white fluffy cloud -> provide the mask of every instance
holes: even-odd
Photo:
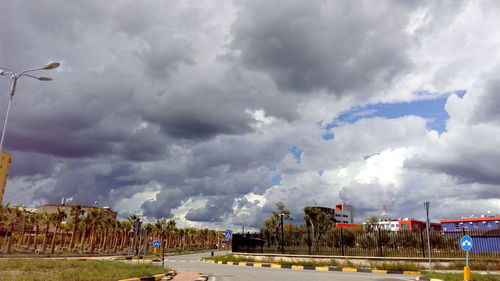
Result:
[[[167,3],[122,1],[104,4],[99,1],[76,3],[52,0],[29,3],[0,0],[2,7],[0,22],[0,65],[18,70],[57,60],[62,61],[62,68],[45,74],[56,79],[48,84],[25,79],[19,84],[9,121],[5,149],[14,155],[5,200],[20,204],[58,203],[61,197],[74,197],[74,203],[110,205],[124,216],[133,212],[142,212],[151,218],[175,217],[193,225],[211,225],[215,221],[231,226],[244,225],[258,226],[278,201],[283,201],[300,221],[303,206],[314,204],[330,206],[343,201],[354,205],[356,220],[380,214],[382,205],[387,205],[391,217],[423,217],[422,202],[431,201],[434,219],[499,211],[498,145],[500,129],[499,97],[500,41],[497,30],[500,9],[495,2],[425,1],[416,2],[386,1],[375,6],[369,1],[289,1],[285,3],[264,1],[171,1]],[[411,102],[425,98],[431,99],[456,90],[466,90],[465,96],[449,95],[445,108],[449,116],[444,133],[430,130],[426,120],[417,113],[390,117],[357,116],[356,121],[342,122],[336,119],[344,112],[372,103]],[[0,77],[0,92],[7,93],[11,81]],[[281,175],[281,184],[272,186],[271,178]],[[0,102],[5,106],[8,96],[2,95]],[[324,140],[325,132],[332,138]]]

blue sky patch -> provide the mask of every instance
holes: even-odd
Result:
[[[304,150],[296,146],[293,146],[288,149],[293,155],[295,159],[297,164],[301,164],[301,156]]]
[[[271,181],[271,185],[274,186],[280,186],[281,184],[282,177],[281,174],[280,175],[276,175],[272,177]]]
[[[326,140],[330,140],[334,139],[334,135],[333,133],[329,131],[325,131],[325,132],[322,136],[323,139]]]
[[[427,124],[427,128],[431,130],[435,130],[441,133],[446,131],[446,121],[450,118],[445,109],[445,105],[448,98],[451,94],[455,94],[461,98],[466,94],[466,90],[459,90],[457,91],[449,92],[439,95],[432,94],[424,91],[415,93],[417,96],[426,97],[423,99],[410,102],[386,103],[371,104],[361,107],[354,107],[340,114],[333,122],[326,124],[323,139],[331,133],[329,130],[345,123],[353,124],[359,120],[366,118],[380,117],[390,119],[398,118],[411,115],[419,116],[428,120]]]

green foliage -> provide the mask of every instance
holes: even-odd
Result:
[[[428,272],[424,277],[440,279],[447,281],[462,281],[463,279],[463,273],[434,273],[430,274]],[[476,274],[472,273],[472,281],[496,281],[500,280],[500,275],[492,274]]]
[[[369,264],[372,269],[396,270],[399,271],[418,271],[422,269],[423,269],[423,267],[417,264],[406,262],[374,262]]]
[[[333,228],[331,215],[324,212],[319,208],[315,207],[305,207],[304,210],[305,216],[304,214],[304,219],[306,223],[307,228],[311,231],[311,243],[316,250],[318,250],[320,246],[320,242],[323,236],[329,231]]]
[[[167,272],[167,270],[154,265],[149,265],[129,264],[113,261],[81,261],[38,259],[4,259],[0,261],[0,274],[2,277],[2,281],[33,281],[37,280],[66,281],[70,281],[77,280],[81,281],[88,280],[114,280],[133,277],[140,277],[163,273]]]
[[[469,267],[473,270],[499,271],[500,269],[500,260],[481,260],[479,261],[469,261]],[[462,270],[465,266],[465,262],[463,261],[456,261],[451,263],[447,266],[442,266],[439,268],[446,269],[450,269]]]

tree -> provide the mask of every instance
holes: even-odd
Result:
[[[34,216],[35,232],[33,246],[33,250],[35,251],[37,250],[38,240],[39,229],[40,225],[43,221],[43,215],[38,213],[33,215]]]
[[[305,207],[304,210],[305,215],[304,216],[304,220],[306,221],[306,225],[309,231],[311,231],[311,242],[315,250],[319,250],[320,242],[323,235],[328,231],[332,229],[332,219],[330,214],[323,212],[320,208],[314,207]]]
[[[94,208],[88,212],[87,217],[88,217],[91,228],[90,239],[90,252],[92,255],[94,251],[97,238],[97,229],[98,227],[101,223],[104,217],[103,212],[100,210],[102,209]]]
[[[7,208],[6,211],[6,221],[9,227],[10,236],[8,237],[7,244],[7,253],[10,253],[14,238],[15,227],[16,223],[22,220],[23,219],[23,215],[21,211],[16,207],[11,207],[13,208]]]
[[[166,244],[167,250],[169,249],[171,241],[172,241],[172,237],[175,232],[176,228],[176,223],[174,219],[169,219],[171,220],[167,221],[166,228],[167,239]]]
[[[45,225],[44,237],[42,245],[42,251],[45,252],[48,240],[49,230],[49,229],[54,217],[54,214],[43,213],[41,219],[41,224],[44,225]]]
[[[128,220],[131,224],[133,228],[134,232],[132,248],[137,252],[139,240],[138,237],[139,232],[141,223],[140,218],[140,217],[134,214],[127,218]]]
[[[269,237],[267,241],[268,245],[278,244],[278,241],[280,241],[279,234],[281,234],[281,221],[290,220],[294,220],[290,215],[290,211],[286,209],[285,204],[281,202],[275,203],[276,210],[271,212],[271,216],[266,219],[261,227],[262,232],[267,232],[266,237]]]
[[[70,214],[72,218],[72,233],[71,237],[70,244],[69,248],[72,250],[74,248],[77,231],[80,219],[80,216],[83,215],[84,212],[81,205],[75,205],[71,207]]]
[[[67,214],[62,210],[58,208],[57,209],[57,210],[53,217],[52,218],[52,223],[54,224],[55,230],[54,228],[54,233],[52,238],[51,247],[51,254],[54,254],[55,247],[55,243],[57,236],[57,234],[62,222],[67,216]]]
[[[376,229],[378,225],[379,220],[378,219],[376,216],[371,216],[365,220],[365,226],[367,231],[370,231]]]

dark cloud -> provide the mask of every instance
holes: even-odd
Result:
[[[409,20],[410,8],[397,2],[378,3],[375,10],[351,1],[253,1],[241,3],[237,19],[232,27],[233,37],[231,47],[240,53],[239,58],[249,68],[269,73],[279,86],[283,89],[304,93],[311,91],[326,89],[340,95],[346,95],[355,91],[373,91],[383,86],[387,86],[394,78],[407,72],[412,63],[406,51],[411,39],[403,31]]]
[[[398,148],[424,150],[427,133],[424,120],[417,117],[366,120],[331,129],[335,139],[325,142],[315,122],[332,119],[339,112],[372,98],[401,99],[391,86],[411,84],[418,88],[442,76],[419,78],[429,64],[440,64],[442,60],[420,63],[428,49],[420,50],[420,45],[436,39],[428,36],[453,23],[464,7],[461,2],[388,1],[375,5],[368,1],[258,1],[189,3],[184,1],[156,1],[103,3],[99,1],[73,2],[52,0],[29,3],[0,0],[0,65],[18,70],[41,66],[50,61],[61,61],[61,68],[38,73],[55,79],[44,83],[31,79],[21,79],[12,106],[4,149],[14,155],[8,186],[9,200],[24,198],[26,202],[58,203],[61,197],[74,197],[74,203],[120,206],[119,212],[126,214],[143,210],[146,216],[159,218],[186,215],[186,219],[202,222],[217,221],[258,227],[274,208],[274,202],[285,201],[299,222],[304,205],[317,203],[331,206],[347,195],[363,216],[378,208],[379,189],[383,189],[388,200],[419,190],[410,184],[377,186],[373,183],[347,182],[331,175],[344,173],[355,180],[364,163],[362,157],[387,151],[389,161]],[[459,134],[466,143],[442,135],[446,144],[406,163],[404,168],[430,179],[452,176],[456,180],[449,184],[461,191],[463,183],[476,185],[477,199],[499,198],[488,184],[498,184],[495,146],[484,141],[495,140],[498,83],[492,78],[475,110],[476,118],[467,119],[470,125],[486,126]],[[6,110],[10,80],[0,76],[0,113]],[[422,24],[412,33],[406,30],[420,9],[423,13]],[[292,145],[304,149],[301,164],[296,163],[288,150]],[[396,200],[398,210],[416,212],[406,200]],[[282,174],[283,187],[271,187],[271,177]],[[405,93],[421,89],[397,88]],[[376,168],[383,174],[388,167],[382,165]],[[368,197],[355,195],[363,189]],[[439,75],[453,76],[443,69]],[[450,123],[458,117],[450,113]],[[154,202],[144,199],[156,195]]]
[[[473,121],[486,122],[493,122],[498,124],[500,121],[500,67],[497,67],[487,75],[489,78],[484,87],[484,92],[479,98],[479,104],[475,109],[475,113]]]

